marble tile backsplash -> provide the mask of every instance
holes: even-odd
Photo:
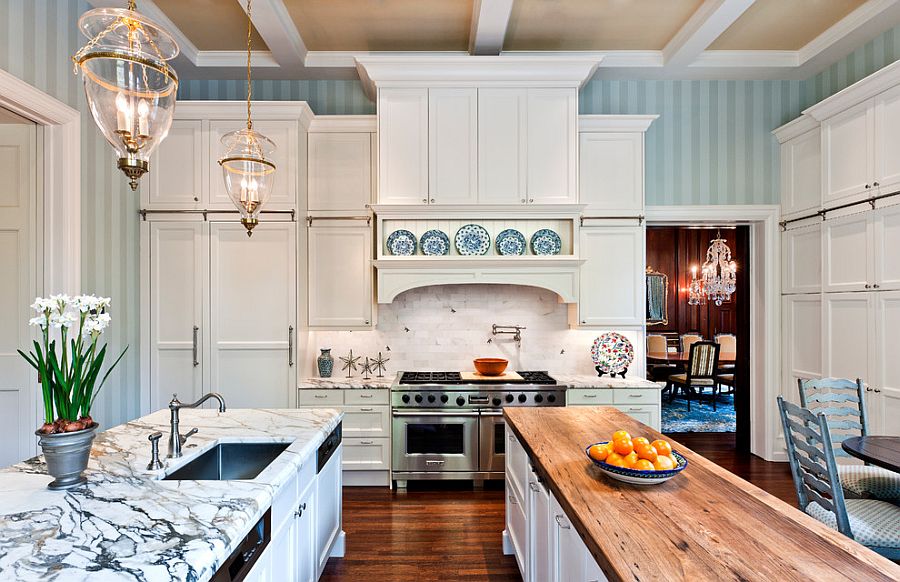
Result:
[[[399,370],[471,370],[474,357],[502,357],[509,360],[511,369],[547,370],[552,373],[595,374],[590,355],[591,342],[604,330],[571,330],[568,325],[568,304],[560,303],[556,294],[544,289],[512,285],[473,284],[422,287],[400,294],[393,303],[378,305],[377,326],[374,331],[310,331],[303,361],[305,376],[317,376],[315,361],[319,348],[331,348],[336,359],[334,376],[346,376],[337,357],[346,355],[352,347],[354,355],[374,357],[380,351],[388,358],[388,374],[392,376]],[[628,376],[644,377],[643,332],[635,329],[615,329],[628,337],[636,348],[635,364],[629,369]],[[490,327],[494,324],[524,326],[521,348],[517,347],[511,335],[492,336]]]

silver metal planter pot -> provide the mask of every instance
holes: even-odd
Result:
[[[95,423],[93,427],[76,432],[53,434],[42,434],[37,430],[35,434],[40,437],[39,442],[44,454],[48,473],[56,479],[47,485],[50,490],[68,489],[84,483],[86,479],[82,474],[87,466],[93,441],[99,425]]]

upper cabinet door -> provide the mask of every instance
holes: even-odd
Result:
[[[823,228],[823,292],[848,291],[860,291],[870,289],[873,280],[871,250],[873,245],[872,238],[872,223],[868,213],[861,213],[826,221]]]
[[[527,91],[523,89],[488,89],[478,89],[478,198],[480,203],[509,204],[527,203],[526,172],[526,157],[527,151],[526,130]]]
[[[428,88],[386,88],[378,90],[379,180],[378,196],[381,204],[415,204],[428,203],[429,198],[428,183]]]
[[[782,236],[782,252],[783,256],[782,265],[782,291],[787,294],[800,293],[816,293],[821,290],[822,274],[822,231],[821,224],[815,224],[785,231]]]
[[[622,215],[638,215],[643,213],[644,203],[643,133],[581,133],[579,139],[579,170],[579,202],[587,205],[587,214],[595,213],[607,216]]]
[[[877,96],[874,101],[874,108],[875,122],[874,128],[875,142],[874,154],[875,158],[875,178],[882,192],[892,192],[900,182],[900,86],[891,89]]]
[[[445,89],[430,89],[428,96],[429,117],[428,122],[429,144],[429,202],[441,204],[458,204],[473,203],[477,201],[478,139],[477,111],[478,107],[477,88],[449,88]]]
[[[198,170],[204,167],[207,148],[204,144],[204,134],[201,120],[174,120],[167,137],[151,157],[148,175],[142,188],[142,202],[145,208],[156,209],[200,209],[206,203],[205,172]]]
[[[897,251],[900,247],[900,204],[876,210],[873,217],[874,233],[871,259],[874,263],[874,279],[873,288],[881,290],[894,289],[900,289],[900,255]]]
[[[823,376],[828,377],[869,379],[873,367],[874,309],[873,293],[829,293],[823,295]]]
[[[364,213],[372,200],[373,173],[372,158],[372,133],[310,133],[308,137],[309,148],[308,175],[308,210],[313,211],[331,211],[353,213]]]
[[[823,201],[825,205],[850,198],[863,198],[873,188],[874,176],[874,116],[872,100],[868,100],[844,111],[824,121],[822,125],[823,171]]]
[[[781,145],[782,197],[782,216],[789,216],[820,208],[822,203],[821,180],[822,171],[821,150],[821,131],[817,128],[794,138]]]
[[[576,153],[577,149],[577,93],[575,89],[548,88],[544,89],[528,89],[527,114],[527,182],[528,202],[551,204],[575,203],[577,199]]]
[[[589,326],[639,325],[645,323],[645,253],[644,249],[645,231],[643,227],[635,226],[617,227],[583,227],[580,232],[580,255],[587,261],[581,266],[579,301],[579,324]]]
[[[294,120],[259,120],[253,122],[253,129],[259,131],[273,142],[276,147],[270,158],[276,167],[273,191],[263,210],[289,210],[297,208],[298,174],[298,122]],[[231,210],[235,207],[226,191],[221,167],[217,161],[225,154],[221,139],[225,134],[245,127],[245,121],[235,120],[213,120],[209,122],[210,158],[209,162],[210,198],[208,208],[213,209]]]
[[[333,223],[316,223],[308,229],[308,253],[309,275],[308,315],[310,327],[329,329],[357,329],[370,327],[372,319],[373,296],[371,255],[372,247],[371,227],[364,225],[349,225]]]

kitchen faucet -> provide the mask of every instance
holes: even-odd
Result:
[[[196,408],[212,397],[219,401],[219,412],[223,414],[226,410],[225,400],[219,393],[211,392],[206,394],[194,403],[188,404],[181,403],[177,398],[177,394],[173,394],[173,399],[169,402],[169,407],[171,414],[171,428],[168,446],[168,458],[178,458],[182,456],[182,446],[190,436],[198,432],[198,428],[193,428],[184,435],[179,435],[179,412],[181,408]]]
[[[505,334],[512,334],[518,348],[521,348],[521,331],[526,329],[526,327],[517,325],[507,326],[492,324],[492,335]]]

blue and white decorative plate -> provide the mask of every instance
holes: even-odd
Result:
[[[473,224],[469,224],[462,227],[457,231],[454,241],[457,252],[461,255],[467,256],[480,255],[484,255],[489,251],[491,239],[488,231],[480,225]]]
[[[527,246],[525,238],[523,234],[517,230],[513,229],[505,229],[496,236],[495,243],[497,252],[501,255],[522,255],[526,254]]]
[[[415,255],[417,246],[417,239],[413,233],[404,229],[399,229],[390,234],[387,240],[387,247],[392,255],[403,256],[410,256]]]
[[[533,234],[531,238],[531,246],[532,252],[536,255],[544,256],[551,255],[556,255],[560,254],[562,245],[561,240],[558,234],[552,230],[548,229],[540,229]]]
[[[652,485],[662,483],[672,478],[687,467],[688,463],[687,459],[678,452],[673,450],[672,455],[677,462],[677,466],[673,469],[669,470],[659,470],[647,471],[632,469],[611,465],[602,461],[598,461],[590,457],[589,452],[593,444],[585,448],[585,452],[588,457],[598,469],[608,476],[612,478],[626,483],[638,485]],[[606,444],[606,442],[594,443],[598,445]]]
[[[420,246],[423,254],[430,256],[448,255],[450,250],[450,244],[449,237],[443,232],[439,230],[428,230],[420,237]]]

